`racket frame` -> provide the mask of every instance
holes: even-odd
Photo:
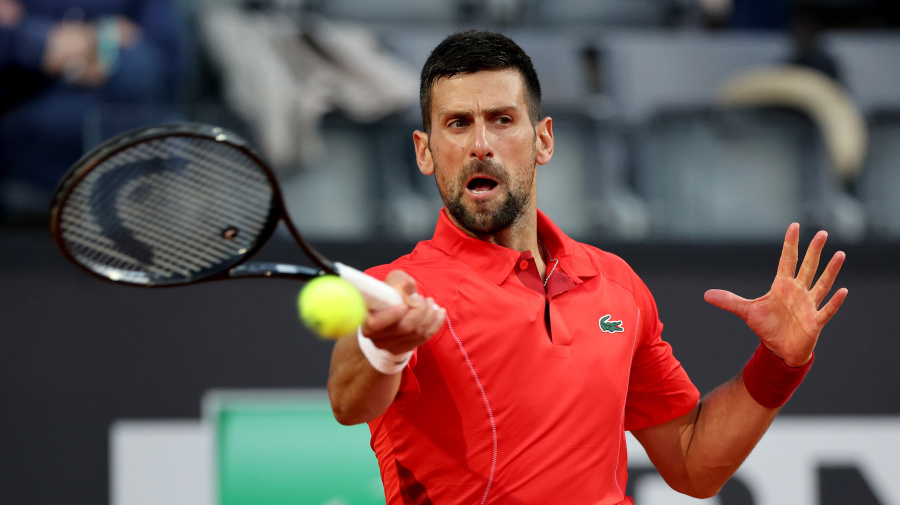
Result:
[[[67,259],[92,275],[114,283],[143,287],[174,287],[203,282],[228,279],[273,277],[306,280],[322,275],[339,275],[339,267],[312,247],[299,232],[288,215],[278,180],[269,166],[242,137],[221,127],[197,123],[182,122],[161,124],[129,131],[107,140],[81,157],[66,174],[58,185],[51,202],[50,217],[50,228],[52,239],[57,247]],[[273,192],[269,214],[270,218],[258,235],[253,246],[240,256],[228,269],[182,283],[137,283],[117,280],[92,269],[77,259],[70,251],[63,236],[61,212],[73,191],[94,168],[122,151],[138,144],[173,137],[191,138],[220,142],[240,152],[254,162],[267,178]],[[279,222],[283,223],[291,236],[304,253],[318,268],[278,263],[249,261],[273,236]]]

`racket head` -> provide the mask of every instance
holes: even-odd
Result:
[[[307,246],[287,219],[276,178],[265,162],[237,135],[218,127],[192,123],[179,123],[153,126],[125,133],[102,144],[84,155],[62,179],[51,204],[51,233],[56,244],[67,258],[88,272],[106,280],[148,287],[173,286],[228,277],[229,270],[245,261],[263,246],[283,219],[302,246]]]

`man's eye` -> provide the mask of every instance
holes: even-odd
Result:
[[[513,121],[510,117],[506,116],[503,116],[497,118],[496,123],[504,125],[509,124]]]
[[[453,128],[460,128],[465,126],[466,125],[465,121],[458,119],[452,121],[448,123],[448,127]]]

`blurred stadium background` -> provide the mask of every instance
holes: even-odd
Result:
[[[544,114],[553,117],[557,145],[553,161],[539,172],[539,206],[571,235],[625,257],[653,290],[675,353],[703,392],[735,375],[755,347],[754,337],[737,319],[704,304],[701,293],[713,286],[756,297],[767,290],[787,224],[798,220],[807,239],[820,227],[831,231],[828,254],[842,248],[849,254],[840,284],[850,288],[850,297],[819,343],[816,366],[746,467],[712,504],[900,504],[900,406],[896,294],[900,279],[900,17],[893,2],[800,1],[794,4],[822,4],[815,28],[791,18],[756,25],[741,1],[685,0],[258,0],[179,0],[190,60],[177,107],[185,119],[227,126],[249,138],[278,169],[290,212],[300,228],[328,255],[362,268],[389,261],[430,235],[440,204],[433,182],[416,171],[410,132],[421,125],[417,102],[418,70],[433,45],[451,31],[471,27],[500,30],[516,39],[533,58],[544,87]],[[314,339],[296,320],[294,301],[299,286],[286,281],[246,281],[158,291],[113,286],[87,277],[59,257],[40,218],[0,227],[0,487],[0,504],[260,503],[377,503],[358,496],[311,497],[289,484],[283,494],[247,494],[224,486],[226,427],[252,425],[258,408],[302,417],[321,408],[331,344]],[[102,106],[85,116],[85,149],[125,129],[157,121],[152,110]],[[631,486],[640,504],[683,503],[660,490],[635,446]],[[270,469],[332,464],[322,448],[286,451],[255,439],[273,452]],[[278,236],[267,252],[274,259],[291,258],[292,244]],[[257,482],[259,491],[300,478],[299,469],[277,484]],[[282,433],[283,424],[248,433]]]

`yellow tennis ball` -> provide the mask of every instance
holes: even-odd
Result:
[[[300,291],[297,302],[299,315],[304,324],[321,337],[333,339],[341,337],[354,333],[357,327],[363,323],[367,315],[367,307],[362,296],[354,286],[340,277],[332,275],[326,275],[314,279],[307,283]]]

